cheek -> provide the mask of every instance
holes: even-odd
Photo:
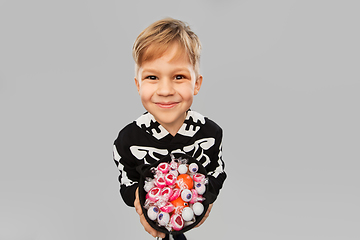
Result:
[[[152,96],[153,96],[154,91],[155,91],[152,86],[147,84],[143,84],[143,86],[141,86],[139,93],[142,101],[144,102],[149,101],[150,101]]]
[[[186,85],[181,86],[177,91],[181,96],[184,101],[188,101],[192,102],[193,100],[194,87],[190,84],[186,84]]]

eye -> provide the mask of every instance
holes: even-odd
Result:
[[[150,76],[145,77],[145,79],[154,80],[158,79],[157,78],[157,77],[153,75],[148,75]]]
[[[186,77],[183,75],[176,75],[175,78],[177,80],[185,79]]]

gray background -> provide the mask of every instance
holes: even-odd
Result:
[[[228,178],[208,220],[199,228],[188,232],[188,239],[292,239],[359,239],[360,214],[359,171],[359,110],[360,64],[359,1],[142,1],[45,1],[29,1],[0,1],[0,160],[0,239],[72,240],[79,239],[153,239],[143,229],[133,208],[126,207],[118,193],[117,170],[112,159],[112,144],[119,130],[144,112],[133,81],[134,71],[131,48],[136,36],[152,22],[168,16],[188,22],[201,39],[203,46],[201,69],[204,79],[203,86],[192,108],[216,121],[224,130],[224,156]]]

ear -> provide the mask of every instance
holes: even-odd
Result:
[[[135,76],[134,81],[135,79],[135,84],[137,88],[138,93],[140,93],[140,83]]]
[[[203,76],[201,75],[200,74],[196,80],[194,90],[194,95],[197,95],[200,90],[202,84]]]

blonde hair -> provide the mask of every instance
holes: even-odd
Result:
[[[201,46],[199,38],[190,28],[185,22],[171,18],[167,18],[160,20],[153,23],[141,32],[134,42],[132,54],[136,65],[136,75],[140,66],[146,61],[149,61],[161,57],[169,47],[176,43],[180,45],[178,55],[182,54],[185,51],[189,58],[190,62],[194,68],[196,75],[199,75],[199,69]]]

